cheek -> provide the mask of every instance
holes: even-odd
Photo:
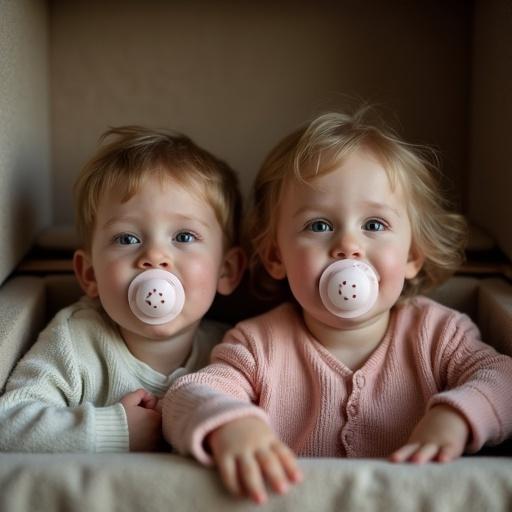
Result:
[[[96,277],[101,289],[107,292],[111,289],[113,290],[117,290],[121,287],[128,289],[129,282],[127,281],[128,277],[125,275],[126,273],[121,265],[111,262],[113,263],[104,263],[96,270]]]
[[[406,254],[398,254],[394,251],[386,251],[384,250],[380,252],[379,258],[379,265],[388,273],[403,273],[407,261]]]
[[[186,264],[181,273],[182,283],[188,295],[192,295],[196,296],[208,292],[208,294],[215,293],[219,274],[220,262],[220,257],[219,261],[211,259],[189,257]]]
[[[284,260],[288,281],[293,292],[300,303],[302,297],[315,295],[317,290],[319,279],[325,265],[323,256],[315,251],[308,248],[301,247],[297,247],[293,254],[287,254],[287,258]]]
[[[110,246],[106,247],[100,245],[93,253],[94,266],[96,279],[101,287],[105,288],[107,284],[112,285],[118,281],[124,279],[124,274],[130,265],[125,251],[121,253],[112,249]]]
[[[291,279],[302,276],[310,276],[316,266],[315,263],[319,258],[315,255],[315,251],[298,244],[297,245],[284,251],[282,255],[284,265],[288,278]]]
[[[111,319],[119,325],[124,325],[127,315],[129,315],[128,294],[129,278],[125,278],[120,271],[119,267],[106,265],[98,269],[97,275],[99,298],[103,308]]]
[[[104,308],[113,319],[118,322],[119,313],[125,313],[128,306],[128,288],[131,280],[134,276],[128,273],[124,265],[114,262],[110,262],[106,261],[99,265],[95,270],[100,300]]]
[[[407,254],[398,253],[392,250],[388,251],[383,250],[379,254],[378,262],[375,262],[376,266],[381,278],[381,286],[385,286],[389,290],[393,290],[394,293],[400,293],[402,289],[405,277],[405,273],[407,261]]]

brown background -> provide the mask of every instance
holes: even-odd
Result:
[[[72,222],[71,185],[80,167],[93,150],[100,134],[110,126],[131,123],[181,130],[238,169],[245,194],[266,152],[286,133],[316,113],[364,101],[380,105],[385,116],[408,141],[434,146],[440,153],[443,169],[464,210],[473,222],[485,228],[512,257],[511,197],[512,179],[509,150],[512,145],[512,3],[507,0],[474,1],[439,0],[423,1],[271,1],[249,2],[230,0],[65,1],[0,0],[0,257],[0,281],[11,271],[44,226]]]

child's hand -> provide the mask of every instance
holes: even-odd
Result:
[[[126,413],[128,424],[130,451],[153,451],[162,447],[161,412],[157,409],[158,399],[146,390],[139,389],[124,396],[120,402],[123,406]]]
[[[224,483],[228,490],[236,496],[247,495],[257,503],[264,503],[267,498],[264,481],[266,480],[274,490],[280,494],[286,493],[290,485],[302,481],[302,474],[297,465],[295,456],[291,450],[279,440],[265,422],[255,417],[247,417],[232,421],[216,429],[208,436],[207,441],[210,447]]]
[[[429,410],[416,426],[406,444],[390,455],[391,462],[404,462],[423,463],[431,461],[448,462],[460,456],[463,452],[469,436],[469,427],[465,419],[451,407],[446,405],[438,405]]]

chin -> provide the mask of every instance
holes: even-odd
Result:
[[[136,320],[131,326],[125,329],[140,337],[152,340],[165,340],[175,335],[180,329],[180,327],[177,322],[173,321],[169,323],[158,325],[153,325],[144,323],[138,320]]]
[[[144,331],[145,335],[149,338],[152,338],[156,340],[164,340],[169,338],[179,333],[182,329],[178,323],[173,321],[167,324],[155,325],[146,325]]]
[[[362,326],[372,322],[374,318],[379,315],[372,309],[362,315],[350,318],[345,318],[337,316],[330,312],[326,312],[322,317],[322,322],[326,325],[332,328],[341,330],[348,329],[352,329],[358,326]]]
[[[188,330],[194,329],[197,325],[197,322],[184,321],[186,320],[180,316],[179,316],[170,322],[158,325],[143,324],[142,329],[139,329],[142,335],[148,338],[158,340],[166,340],[172,337],[180,334]]]

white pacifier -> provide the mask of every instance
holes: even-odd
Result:
[[[363,315],[370,310],[375,303],[378,295],[379,283],[379,277],[374,268],[362,261],[351,259],[337,260],[328,266],[322,273],[319,284],[320,297],[324,305],[331,313],[342,318],[352,318]]]
[[[183,287],[179,279],[173,274],[167,271],[156,269],[151,269],[143,272],[135,277],[130,284],[128,291],[128,300],[132,313],[143,322],[154,325],[163,324],[172,320],[180,313],[184,305],[185,295]]]

